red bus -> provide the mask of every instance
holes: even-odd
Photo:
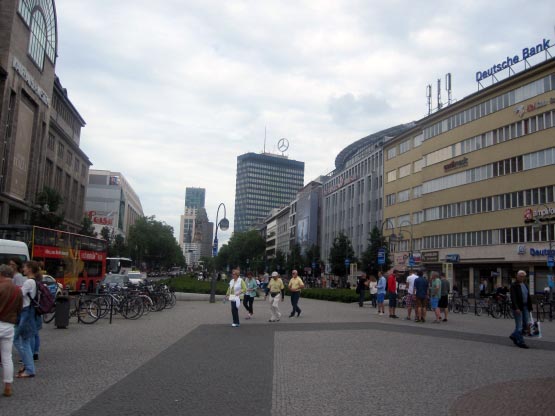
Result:
[[[0,230],[0,238],[22,241],[27,243],[29,247],[31,258],[42,263],[42,268],[64,286],[74,291],[84,289],[90,292],[95,290],[98,282],[103,279],[106,273],[107,242],[101,239],[63,231],[28,225],[1,225]]]

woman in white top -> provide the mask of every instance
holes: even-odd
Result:
[[[17,378],[31,378],[35,376],[35,369],[33,357],[32,343],[34,339],[36,331],[35,314],[35,310],[31,303],[31,299],[36,297],[37,288],[35,279],[40,279],[40,269],[38,263],[34,261],[29,261],[24,263],[23,268],[23,272],[28,278],[21,288],[23,299],[23,309],[21,312],[19,322],[16,328],[14,338],[14,344],[23,362],[23,367],[19,370]]]
[[[232,279],[230,280],[228,289],[226,295],[226,299],[230,299],[232,316],[233,320],[232,327],[240,327],[239,316],[239,310],[241,302],[240,297],[247,291],[246,285],[244,281],[239,275],[239,269],[234,269],[232,272]]]

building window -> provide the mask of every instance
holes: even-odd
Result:
[[[32,59],[41,70],[43,69],[46,43],[46,23],[43,14],[39,10],[35,10],[32,15],[31,22],[31,33],[28,52]]]
[[[399,144],[399,154],[405,153],[411,149],[411,139],[407,140],[406,140]]]
[[[63,161],[64,156],[65,148],[64,144],[60,143],[58,143],[58,156],[59,162]]]
[[[396,170],[393,170],[387,173],[387,182],[392,182],[396,180],[397,178],[397,174]]]
[[[399,168],[399,178],[402,178],[407,176],[410,175],[411,171],[411,164],[407,164]]]
[[[57,43],[56,18],[54,8],[53,0],[20,0],[18,10],[19,14],[30,29],[31,35],[29,45],[29,53],[33,59],[42,70],[44,61],[45,54],[53,64],[55,64]]]
[[[407,201],[410,199],[410,189],[405,190],[401,191],[398,194],[398,201],[399,203]]]
[[[49,136],[47,146],[49,150],[54,151],[55,151],[55,137],[53,134],[49,134]]]
[[[394,158],[396,155],[396,147],[392,147],[387,150],[387,156],[388,160]]]
[[[66,154],[66,163],[69,165],[67,166],[71,166],[73,159],[73,154],[68,150]]]

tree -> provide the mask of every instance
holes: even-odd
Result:
[[[55,190],[45,186],[42,191],[37,194],[35,201],[37,207],[32,212],[30,221],[32,225],[40,226],[48,228],[60,229],[64,219],[64,212],[60,210],[63,204],[63,197]]]
[[[286,261],[287,261],[284,253],[279,250],[277,250],[274,258],[270,259],[268,262],[268,270],[270,273],[274,271],[281,273],[285,271],[284,269],[286,265]]]
[[[374,227],[371,232],[368,239],[368,245],[366,249],[362,254],[362,270],[366,272],[367,274],[376,276],[379,270],[389,270],[391,263],[389,256],[389,249],[385,243],[385,239],[378,228]],[[378,251],[381,247],[385,250],[385,265],[378,265]]]
[[[154,215],[150,217],[141,217],[130,227],[128,241],[129,251],[135,261],[140,267],[149,269],[168,268],[174,266],[185,266],[185,260],[182,251],[174,237],[173,232],[173,228],[165,223],[156,220]]]
[[[84,235],[95,237],[98,235],[95,231],[92,220],[87,216],[84,216],[81,224],[82,226],[78,233]]]
[[[295,243],[291,248],[291,252],[287,259],[287,270],[290,274],[292,270],[296,270],[300,272],[300,275],[302,275],[303,263],[303,258],[301,254],[301,248],[299,244]]]
[[[341,277],[341,286],[346,287],[348,272],[348,268],[345,264],[345,260],[348,259],[351,264],[357,262],[351,243],[347,236],[343,233],[340,233],[334,240],[332,247],[330,249],[329,257],[332,273]]]
[[[265,242],[262,236],[255,230],[239,233],[234,233],[228,242],[220,248],[216,261],[216,267],[220,270],[224,270],[228,267],[240,267],[243,273],[249,270],[255,272],[259,272],[263,271],[265,248]]]
[[[316,276],[316,270],[319,270],[320,251],[320,247],[317,245],[313,244],[305,253],[303,257],[303,264],[312,268],[312,272],[313,276]],[[313,262],[314,264],[315,262],[316,268],[312,267]]]
[[[110,245],[112,241],[112,235],[113,233],[110,227],[105,226],[100,230],[100,234],[101,238],[108,242]]]

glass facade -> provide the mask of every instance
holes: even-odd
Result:
[[[237,157],[236,193],[235,200],[234,231],[239,232],[247,231],[269,214],[272,209],[282,207],[289,204],[296,197],[296,193],[304,186],[304,162],[294,161],[278,155],[248,153]]]
[[[185,208],[205,208],[205,188],[199,188],[187,187],[185,195]]]

